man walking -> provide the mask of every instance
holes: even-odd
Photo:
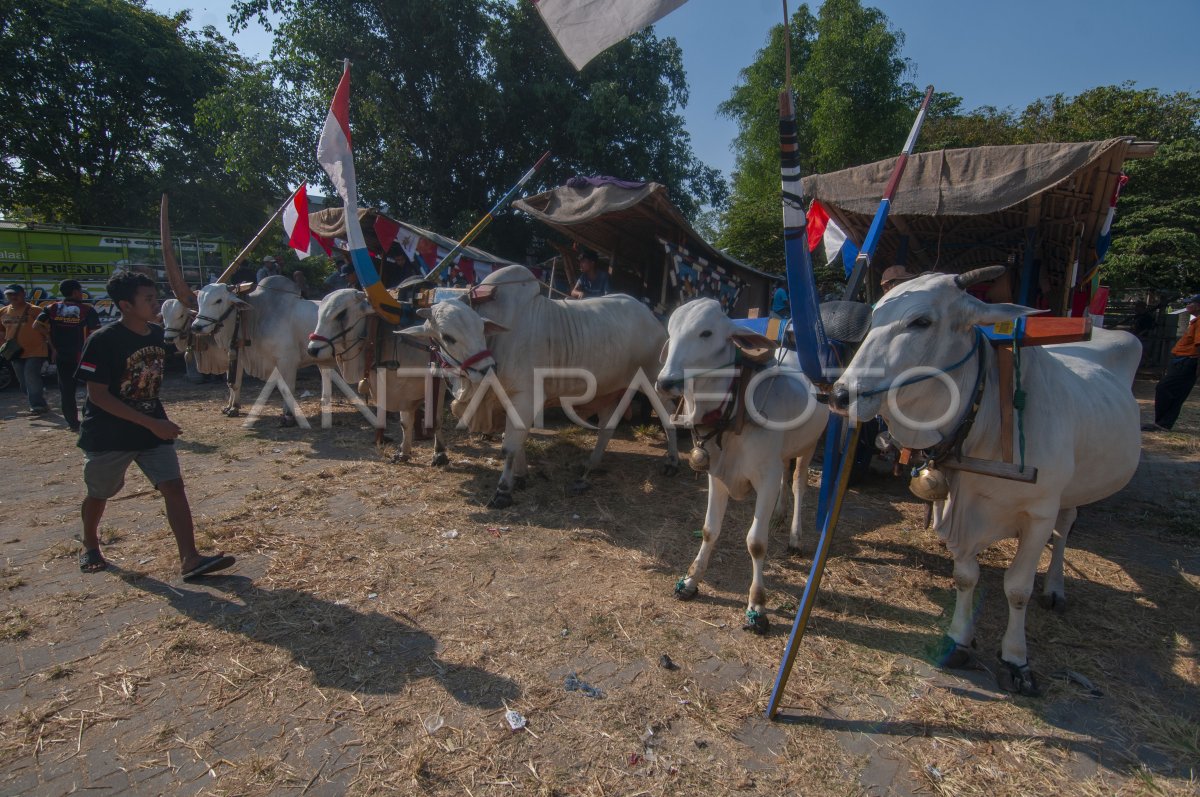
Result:
[[[1197,380],[1197,365],[1200,354],[1200,294],[1195,294],[1188,299],[1185,310],[1193,317],[1185,333],[1172,349],[1172,358],[1164,375],[1156,387],[1155,398],[1155,422],[1142,428],[1146,431],[1171,431],[1183,406]]]
[[[61,411],[71,431],[77,433],[80,428],[76,398],[77,381],[76,373],[86,337],[100,327],[99,317],[92,305],[85,303],[81,284],[75,279],[66,279],[59,284],[59,291],[63,299],[46,305],[36,320],[39,327],[47,330],[56,368],[61,402]]]
[[[36,415],[44,414],[49,410],[44,396],[42,370],[47,358],[48,348],[46,332],[34,324],[41,308],[26,301],[25,288],[19,284],[13,284],[4,289],[4,297],[8,305],[0,309],[0,344],[15,339],[20,349],[19,354],[11,360],[19,384],[28,401],[29,411]]]
[[[87,492],[81,508],[84,550],[79,561],[81,571],[94,573],[108,567],[99,547],[98,528],[108,501],[122,489],[127,468],[134,462],[164,498],[167,520],[177,543],[181,572],[186,580],[222,570],[234,564],[234,558],[221,553],[205,556],[196,549],[193,521],[173,441],[182,431],[167,417],[159,396],[166,354],[162,327],[150,323],[158,311],[157,291],[152,280],[141,273],[126,272],[114,275],[107,283],[107,293],[121,312],[120,322],[111,324],[86,339],[77,373],[87,384],[87,399],[78,445],[84,452],[84,484]]]

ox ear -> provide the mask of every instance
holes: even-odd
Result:
[[[398,331],[398,334],[424,339],[432,339],[437,333],[427,324],[423,324],[404,329]]]
[[[778,348],[778,343],[760,334],[744,329],[737,329],[731,334],[730,339],[741,355],[753,362],[762,363],[769,359],[774,349]]]
[[[430,308],[420,308],[416,310],[416,315],[421,318],[428,320],[432,318],[432,314]]]
[[[1039,310],[1015,304],[1005,303],[989,304],[977,301],[974,308],[972,324],[977,325],[988,325],[1015,320],[1021,317],[1049,312],[1047,310]]]
[[[487,336],[510,331],[509,328],[497,322],[486,319],[484,321],[484,334]]]

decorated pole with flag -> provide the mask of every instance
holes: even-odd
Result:
[[[376,312],[388,323],[399,324],[401,309],[387,292],[369,256],[358,215],[358,197],[349,120],[350,62],[345,59],[343,74],[336,89],[318,144],[317,160],[328,175],[344,205],[344,221],[349,254],[359,282]]]
[[[506,207],[516,194],[533,176],[545,163],[550,157],[550,151],[546,151],[539,159],[495,204],[488,212],[441,260],[438,264],[425,275],[427,279],[435,279],[440,270],[448,264],[486,228],[495,217],[499,213]]]
[[[927,114],[934,88],[929,84],[910,133],[894,166],[891,177],[885,188],[879,207],[856,258],[854,268],[849,276],[843,299],[854,300],[869,269],[871,258],[882,236],[892,201],[909,159],[915,149],[915,145]]]
[[[295,201],[297,193],[304,188],[303,182],[276,210],[259,231],[231,262],[217,279],[216,283],[224,283],[228,281],[250,253],[264,237],[274,221]]]
[[[821,483],[816,514],[819,537],[809,574],[765,713],[768,719],[775,719],[801,641],[819,589],[833,534],[839,518],[859,438],[859,426],[835,414],[831,414],[828,422]],[[850,301],[857,292],[855,278],[860,282],[879,243],[891,200],[894,196],[908,157],[912,153],[933,92],[933,86],[928,86],[916,120],[885,190],[880,206],[856,259],[855,269],[847,287],[845,298]],[[789,288],[791,284],[791,263],[789,258]],[[800,336],[797,330],[796,339],[799,347]]]

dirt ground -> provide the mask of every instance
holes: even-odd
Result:
[[[944,672],[936,667],[937,648],[952,608],[951,560],[924,522],[924,509],[898,480],[878,476],[849,494],[810,628],[796,658],[779,722],[762,718],[811,561],[786,556],[786,529],[774,531],[766,574],[772,631],[760,638],[740,630],[750,567],[743,540],[752,506],[734,504],[702,594],[690,604],[674,601],[671,590],[698,548],[706,483],[689,472],[669,479],[658,474],[662,447],[650,428],[620,431],[591,493],[570,498],[565,491],[593,438],[579,430],[535,435],[530,444],[531,479],[510,511],[483,508],[495,485],[498,444],[451,432],[449,468],[430,469],[431,443],[420,443],[412,464],[393,464],[374,447],[364,421],[343,402],[330,429],[280,429],[272,416],[249,429],[218,414],[224,388],[172,378],[164,392],[170,415],[185,429],[179,450],[202,546],[237,554],[236,568],[201,584],[184,584],[158,496],[135,469],[101,526],[108,572],[81,575],[77,565],[82,458],[59,415],[25,418],[15,390],[0,395],[0,557],[0,794],[60,795],[82,790],[144,794],[530,794],[1081,795],[1200,794],[1200,392],[1173,434],[1146,434],[1140,472],[1123,493],[1081,512],[1067,557],[1067,614],[1030,607],[1027,637],[1046,695],[1029,699],[998,692],[992,670],[1007,615],[1001,579],[1014,546],[1002,545],[981,557],[978,671]],[[525,729],[511,731],[504,714],[509,708],[527,719]],[[1136,384],[1146,418],[1154,384]],[[809,489],[805,516],[810,530],[817,491]]]

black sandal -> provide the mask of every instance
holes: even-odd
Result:
[[[102,571],[106,569],[108,564],[101,554],[100,549],[87,549],[86,547],[79,557],[79,563],[81,572],[88,573],[93,573]]]

